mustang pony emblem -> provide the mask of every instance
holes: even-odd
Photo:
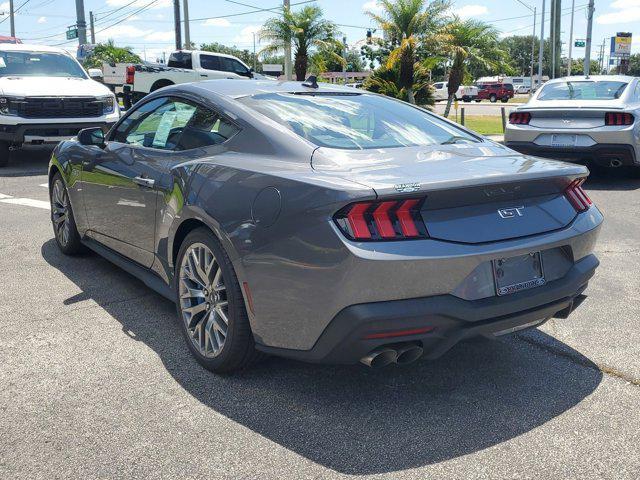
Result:
[[[415,182],[417,183],[406,183],[398,184],[394,185],[394,189],[399,192],[402,193],[409,193],[418,191],[420,188],[420,183]]]

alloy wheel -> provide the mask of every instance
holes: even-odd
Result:
[[[62,246],[66,246],[69,242],[70,234],[70,211],[68,194],[61,180],[57,179],[54,183],[52,193],[51,203],[52,213],[52,219],[54,226],[55,234],[58,241]]]
[[[193,243],[184,253],[180,267],[179,284],[180,308],[188,335],[192,343],[204,357],[210,358],[218,356],[222,350],[226,341],[229,323],[229,315],[227,293],[220,265],[209,247],[202,243]]]

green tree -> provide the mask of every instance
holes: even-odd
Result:
[[[640,54],[636,53],[631,55],[629,60],[629,64],[628,75],[635,76],[640,76]]]
[[[427,0],[378,0],[383,11],[380,15],[373,12],[366,12],[380,27],[390,41],[392,49],[386,61],[386,69],[392,72],[397,64],[399,77],[398,85],[406,91],[407,99],[410,103],[416,104],[414,88],[415,80],[414,69],[418,59],[418,52],[421,44],[435,40],[446,11],[450,5],[447,0],[435,0],[431,2]]]
[[[131,52],[130,47],[116,47],[113,40],[109,40],[105,43],[97,44],[89,56],[84,60],[83,64],[85,68],[101,68],[103,63],[106,62],[110,64],[123,63],[142,63],[141,57]]]
[[[358,50],[348,49],[345,58],[346,64],[336,58],[340,58],[342,52],[334,46],[329,49],[320,49],[312,55],[310,68],[314,73],[331,72],[337,72],[342,70],[344,63],[347,72],[358,72],[365,70],[365,64]]]
[[[394,65],[390,68],[385,64],[376,69],[371,76],[366,79],[364,83],[364,88],[368,90],[405,101],[409,100],[407,88],[400,83],[399,64]],[[432,66],[433,58],[414,65],[414,82],[412,86],[412,90],[414,97],[414,102],[423,106],[432,106],[434,103],[433,90],[431,86],[429,72]]]
[[[584,58],[573,58],[571,65],[571,75],[583,75],[584,71]],[[597,75],[601,73],[600,64],[596,61],[592,60],[590,63],[590,75]],[[560,76],[566,76],[568,68],[568,58],[563,56],[562,61],[562,70]]]
[[[274,17],[267,20],[259,33],[260,39],[271,43],[260,51],[262,55],[272,55],[281,53],[287,43],[292,43],[294,52],[294,68],[297,81],[305,80],[311,54],[313,50],[324,49],[330,53],[332,48],[341,45],[335,37],[337,29],[334,23],[324,19],[322,8],[315,6],[306,6],[296,12],[285,10],[282,16]],[[333,55],[337,61],[342,61],[339,55]]]
[[[445,38],[443,48],[449,54],[452,64],[449,72],[448,85],[448,101],[443,115],[448,117],[455,93],[464,80],[469,62],[473,61],[495,71],[503,70],[507,65],[507,55],[504,49],[499,45],[499,35],[497,30],[489,24],[472,19],[462,20],[456,18],[444,28]]]

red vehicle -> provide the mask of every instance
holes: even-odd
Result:
[[[508,102],[509,99],[514,97],[514,88],[512,84],[508,83],[482,83],[477,85],[478,89],[478,96],[476,100],[478,102],[484,99],[487,99],[494,103],[499,99],[504,103]]]
[[[22,41],[19,39],[15,37],[5,36],[0,36],[0,43],[18,44],[22,44]]]

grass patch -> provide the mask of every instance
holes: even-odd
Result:
[[[501,116],[489,115],[465,115],[465,127],[476,132],[484,135],[503,134],[502,123]],[[455,114],[450,114],[449,119],[456,122]],[[457,123],[461,123],[461,117],[458,113]]]

